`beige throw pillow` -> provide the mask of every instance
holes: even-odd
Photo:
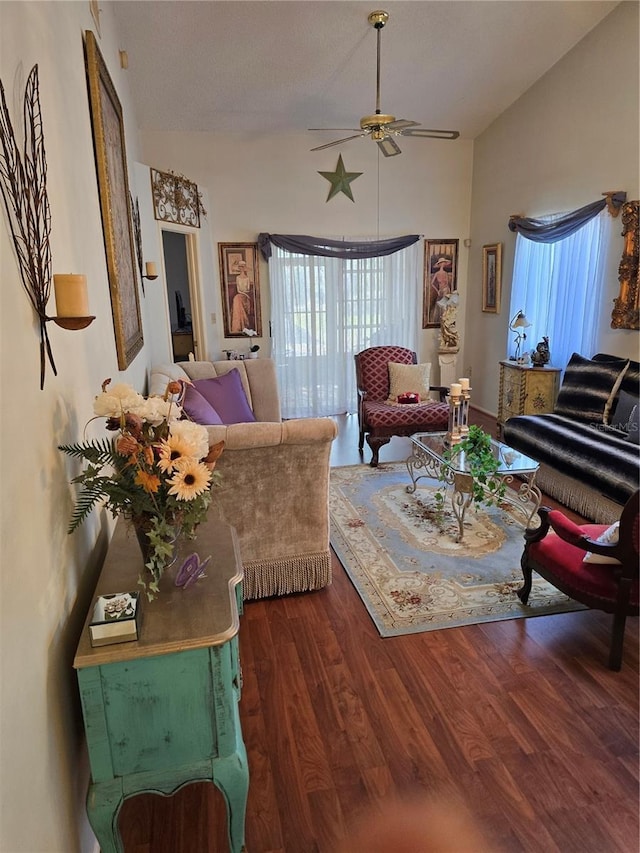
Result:
[[[413,365],[389,362],[389,378],[390,386],[388,403],[397,403],[398,395],[407,392],[419,393],[421,402],[427,401],[429,397],[430,376],[431,364],[427,363]]]

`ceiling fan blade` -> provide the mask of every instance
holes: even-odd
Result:
[[[377,140],[377,145],[384,155],[386,157],[394,156],[402,153],[400,148],[392,137],[387,136],[380,140]]]
[[[413,128],[401,131],[402,135],[407,136],[430,138],[436,138],[453,140],[458,138],[460,134],[458,131],[453,131],[421,128],[417,129]]]
[[[316,151],[321,150],[350,141],[350,140],[362,137],[368,135],[368,132],[362,132],[348,137],[333,141],[329,143],[310,149],[312,151]]]
[[[411,121],[402,119],[400,119],[390,122],[384,125],[384,129],[390,129],[395,131],[402,130],[406,128],[419,126],[418,122]]]
[[[343,131],[348,132],[360,132],[361,128],[328,128],[308,128],[307,131],[324,131],[339,132]]]

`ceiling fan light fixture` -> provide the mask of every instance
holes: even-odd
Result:
[[[395,116],[384,114],[374,114],[376,115],[364,116],[360,121],[360,126],[363,130],[376,129],[387,124],[389,124],[396,121]]]
[[[367,20],[376,30],[377,39],[376,58],[376,111],[374,115],[363,116],[360,120],[361,133],[331,142],[311,149],[315,151],[342,144],[360,136],[369,136],[375,141],[386,156],[394,156],[401,153],[400,149],[392,138],[405,135],[441,139],[456,139],[459,135],[458,131],[419,129],[419,122],[403,119],[397,120],[395,116],[381,113],[380,104],[380,54],[381,30],[389,20],[389,14],[382,10],[377,10],[370,13]]]
[[[368,21],[371,25],[377,29],[380,29],[385,26],[389,18],[389,14],[385,11],[381,10],[371,12],[368,17]]]

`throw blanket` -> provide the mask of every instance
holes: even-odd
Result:
[[[545,414],[541,415],[526,415],[510,418],[504,425],[504,439],[505,443],[564,474],[596,490],[616,503],[623,505],[638,488],[640,472],[639,448],[616,431],[597,425],[582,423],[560,415]]]

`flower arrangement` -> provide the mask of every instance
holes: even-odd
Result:
[[[250,329],[245,327],[242,333],[251,338],[257,335],[257,333],[254,329]],[[259,351],[260,347],[258,344],[252,344],[250,347],[250,353],[256,353]]]
[[[182,409],[172,398],[182,390],[181,382],[170,382],[163,396],[143,397],[128,384],[118,383],[109,388],[110,380],[105,380],[93,406],[95,417],[106,417],[106,429],[118,432],[113,439],[106,438],[59,446],[60,450],[87,463],[83,471],[71,481],[82,485],[67,531],[74,532],[98,503],[103,501],[114,517],[122,516],[144,531],[147,560],[145,564],[153,578],[148,584],[141,575],[139,581],[151,599],[158,590],[158,582],[173,551],[173,544],[179,535],[193,537],[197,527],[204,519],[212,499],[212,488],[219,483],[220,474],[214,468],[224,446],[224,441],[210,447],[206,427],[181,419]]]

